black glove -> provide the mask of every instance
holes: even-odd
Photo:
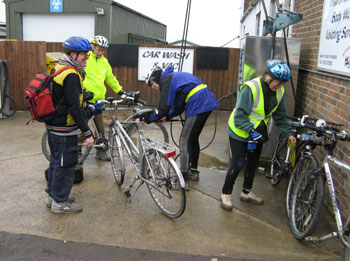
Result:
[[[88,108],[86,108],[83,112],[85,118],[88,119],[90,119],[93,115],[95,113]]]
[[[128,94],[124,91],[122,90],[118,92],[118,96],[119,94],[120,96],[126,94]]]
[[[92,99],[93,99],[94,95],[93,93],[88,91],[85,89],[83,89],[83,99],[84,101],[88,101]]]
[[[142,117],[144,121],[148,124],[152,123],[150,122],[149,119],[150,114],[143,114],[143,117]]]

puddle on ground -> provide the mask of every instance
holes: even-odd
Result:
[[[202,152],[200,153],[199,162],[199,166],[200,166],[213,169],[222,170],[227,170],[229,167],[229,163],[221,161],[215,157],[209,155]]]

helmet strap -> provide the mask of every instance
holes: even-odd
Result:
[[[266,84],[267,82],[269,86],[270,84],[273,80],[273,78],[267,73],[264,78],[264,79],[266,82]]]

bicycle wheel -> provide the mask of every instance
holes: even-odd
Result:
[[[50,159],[50,150],[48,140],[48,135],[47,130],[45,130],[42,136],[41,144],[42,150],[44,155],[49,162]],[[83,146],[81,142],[79,142],[78,147],[78,164],[82,164],[84,160],[88,157],[89,153],[90,153],[91,147]]]
[[[308,171],[313,170],[318,168],[318,164],[316,158],[312,155],[306,155],[306,156],[299,160],[294,168],[291,176],[290,177],[287,190],[286,199],[286,203],[287,215],[289,219],[290,214],[291,204],[290,205],[291,200],[291,196],[294,190],[295,184],[301,173]]]
[[[292,233],[295,238],[301,240],[310,235],[314,230],[318,222],[320,215],[323,202],[324,193],[323,188],[323,179],[320,173],[314,173],[314,170],[309,170],[302,173],[295,185],[294,191],[292,197],[291,203],[290,222],[290,228]]]
[[[155,150],[151,150],[144,157],[144,163],[142,176],[146,178],[150,183],[146,183],[150,194],[155,203],[161,210],[165,215],[172,218],[176,218],[180,217],[183,213],[185,209],[186,204],[186,200],[185,189],[180,187],[180,180],[178,167],[172,158],[166,159]],[[148,157],[149,162],[146,161]]]
[[[48,135],[47,130],[45,130],[42,136],[41,144],[42,150],[42,151],[44,155],[49,162],[50,159],[50,150],[48,140]]]
[[[16,103],[13,97],[7,94],[5,98],[5,103],[7,100],[9,103],[9,111],[5,113],[2,109],[1,111],[2,115],[6,116],[7,117],[12,117],[16,112]],[[4,108],[5,104],[4,102],[3,106]]]
[[[278,145],[276,146],[276,150],[273,158],[271,164],[272,175],[271,180],[270,179],[272,185],[274,186],[278,185],[281,180],[283,176],[283,174],[289,166],[285,164],[286,157],[287,153],[287,139],[280,136],[278,140]]]
[[[347,254],[350,259],[350,217],[348,217],[348,219],[345,224],[343,230],[342,240],[344,245],[346,246],[347,250],[346,254]],[[346,260],[348,260],[347,258]]]
[[[114,131],[113,127],[111,127],[109,131],[109,142],[110,146],[109,147],[111,159],[111,164],[113,175],[115,179],[117,184],[120,186],[123,184],[124,180],[125,172],[125,168],[123,152],[121,141],[119,136]]]

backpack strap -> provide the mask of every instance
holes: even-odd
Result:
[[[55,73],[55,68],[53,68],[50,72],[50,74],[52,75],[52,79],[53,78],[64,71],[68,69],[72,69],[76,71],[77,73],[78,71],[75,67],[70,65],[71,66],[65,66],[61,68],[56,72]],[[56,110],[61,106],[64,100],[64,94],[60,99],[55,107]]]
[[[76,71],[77,73],[78,71],[75,67],[70,65],[71,66],[65,66],[61,68],[60,68],[56,73],[54,68],[53,68],[50,73],[54,77],[61,73],[62,72],[68,69],[72,69]]]

